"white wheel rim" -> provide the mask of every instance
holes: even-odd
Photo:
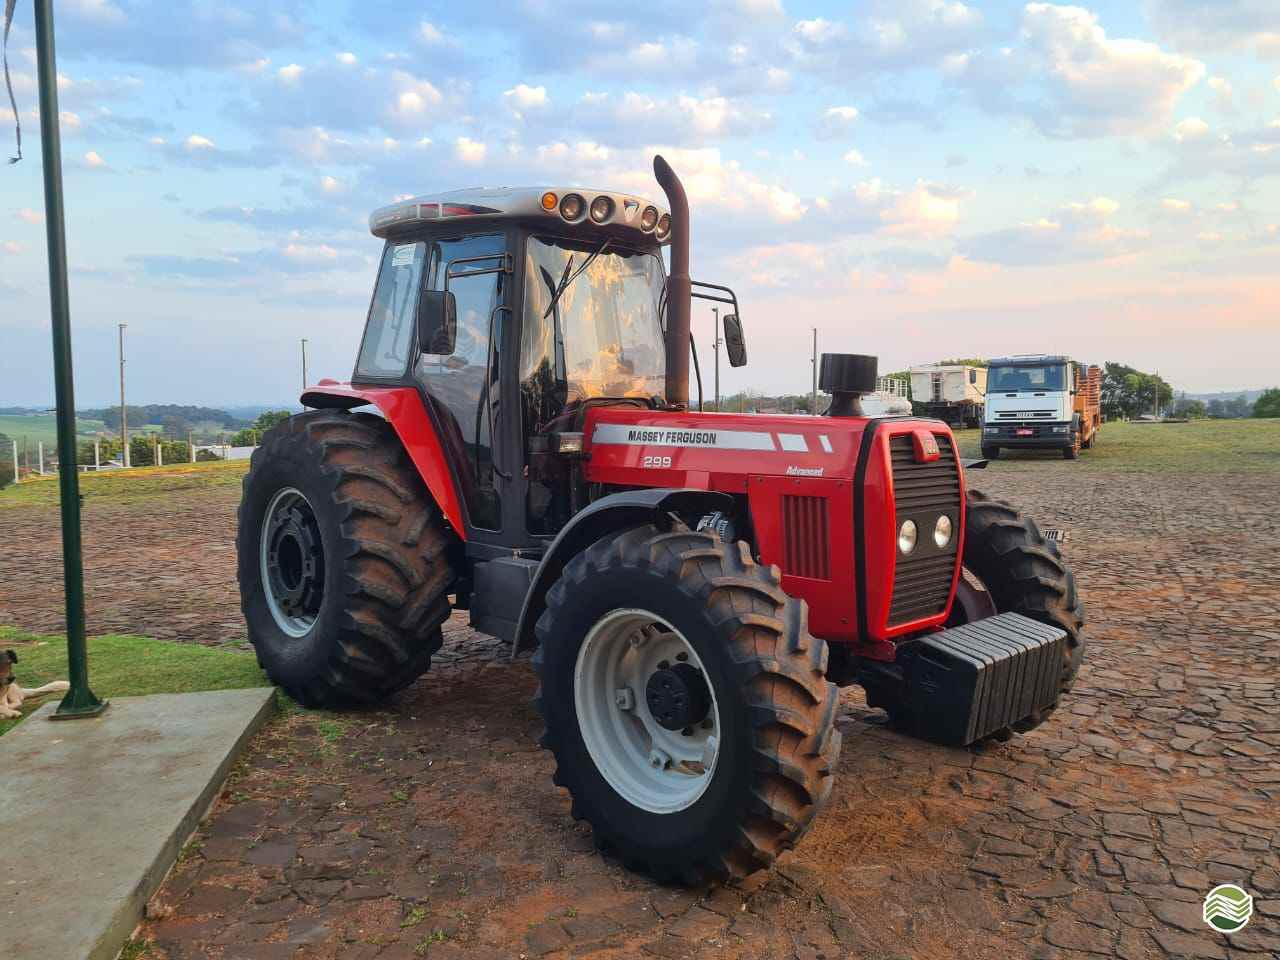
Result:
[[[575,666],[574,697],[581,736],[596,767],[612,788],[629,803],[650,813],[667,814],[687,809],[703,795],[713,778],[718,757],[721,728],[716,693],[693,646],[663,618],[643,609],[621,609],[610,612],[593,626],[582,643]],[[710,703],[706,718],[690,727],[670,731],[652,716],[646,698],[646,685],[662,664],[687,663],[701,672],[707,684]]]
[[[278,515],[294,507],[302,507],[314,516],[314,511],[306,497],[296,488],[288,487],[277,491],[270,501],[264,514],[259,543],[261,585],[269,609],[278,627],[290,637],[301,638],[311,630],[316,620],[316,615],[304,613],[290,613],[276,595],[273,585],[273,554],[271,540],[273,521]]]

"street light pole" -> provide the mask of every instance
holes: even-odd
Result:
[[[305,392],[308,384],[307,359],[307,338],[301,338],[302,381],[303,392]]]
[[[716,411],[720,413],[720,348],[721,344],[720,331],[720,316],[718,307],[712,307],[714,318],[714,335],[713,344],[715,372],[714,376],[715,382],[714,391],[715,395]]]
[[[119,370],[120,392],[121,419],[122,465],[126,468],[130,466],[130,459],[127,420],[127,409],[125,405],[125,366],[124,343],[124,331],[127,325],[126,323],[118,323],[119,343]]]
[[[85,620],[80,505],[77,463],[76,428],[60,142],[52,0],[34,0],[47,239],[59,460],[59,484],[68,656],[69,690],[53,715],[57,720],[94,716],[105,710],[106,703],[98,699],[89,688]]]
[[[812,370],[811,415],[817,415],[818,391],[817,383],[818,379],[817,348],[817,329],[812,327],[813,339],[812,356],[811,360]]]

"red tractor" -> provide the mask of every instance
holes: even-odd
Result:
[[[829,795],[840,746],[837,686],[857,682],[902,730],[961,746],[1043,723],[1075,678],[1082,656],[1082,613],[1073,578],[1054,547],[1017,510],[969,491],[951,430],[938,420],[862,416],[859,397],[875,389],[875,357],[824,355],[821,384],[835,398],[826,416],[756,416],[690,410],[691,297],[727,304],[723,336],[733,366],[747,360],[735,295],[726,287],[689,280],[689,210],[681,183],[660,156],[653,164],[671,213],[638,196],[582,189],[468,191],[398,202],[371,215],[371,231],[386,241],[364,336],[350,382],[322,381],[301,396],[308,408],[266,434],[244,483],[237,544],[242,607],[258,657],[272,679],[304,705],[333,707],[378,701],[427,672],[452,609],[466,609],[474,627],[534,652],[546,738],[575,817],[588,820],[601,847],[662,879],[691,882],[744,875],[769,864],[804,834]]]

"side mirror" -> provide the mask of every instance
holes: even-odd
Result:
[[[741,322],[736,314],[725,314],[723,320],[725,348],[731,367],[743,367],[747,362],[747,351]]]
[[[457,331],[456,302],[453,292],[424,290],[420,294],[417,315],[417,336],[420,353],[448,356],[454,354]]]

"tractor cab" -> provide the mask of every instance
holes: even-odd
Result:
[[[467,190],[403,200],[372,213],[370,231],[386,241],[364,335],[352,379],[353,386],[415,386],[449,451],[455,485],[462,493],[469,542],[531,548],[559,531],[575,510],[569,462],[558,455],[562,435],[581,433],[584,413],[592,406],[616,404],[654,409],[666,406],[667,352],[663,250],[671,235],[671,214],[645,198],[610,191],[549,187]],[[737,306],[731,291],[708,287],[694,294]],[[742,342],[735,309],[727,327]]]

